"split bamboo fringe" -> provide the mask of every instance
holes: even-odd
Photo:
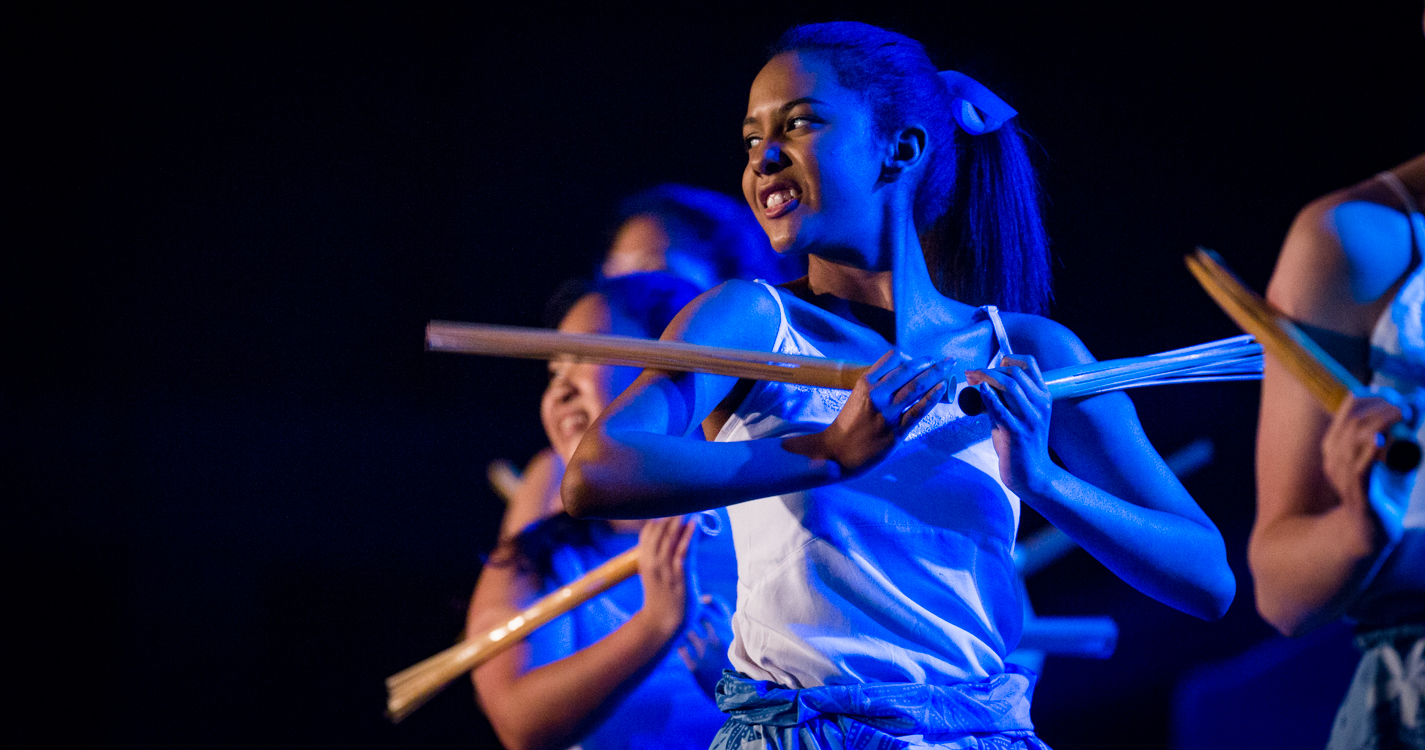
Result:
[[[1053,399],[1076,398],[1132,388],[1198,382],[1215,382],[1260,379],[1262,370],[1262,349],[1249,334],[1142,357],[1114,359],[1052,369],[1043,373],[1047,389]],[[976,389],[967,387],[959,391],[957,402],[963,412],[974,417],[984,411],[983,399]],[[970,373],[972,383],[988,382],[978,370]]]

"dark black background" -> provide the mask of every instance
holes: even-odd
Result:
[[[124,747],[484,747],[493,741],[463,681],[397,728],[382,719],[382,678],[451,644],[501,509],[483,477],[492,457],[526,460],[542,443],[536,415],[543,365],[424,354],[421,328],[429,318],[537,325],[544,300],[561,279],[586,272],[608,240],[609,214],[622,195],[670,179],[736,193],[741,166],[738,126],[763,49],[791,23],[849,17],[903,30],[1007,98],[1038,139],[1056,259],[1056,312],[1101,358],[1142,354],[1235,333],[1182,269],[1181,256],[1196,243],[1213,247],[1260,289],[1294,211],[1313,197],[1405,160],[1425,147],[1425,47],[1416,0],[1283,12],[1230,3],[1144,5],[1129,13],[1029,2],[811,7],[763,4],[635,12],[521,3],[490,14],[463,3],[141,6],[44,5],[5,23],[8,132],[5,181],[4,558],[12,609],[11,731]],[[1029,582],[1041,614],[1114,614],[1124,630],[1117,656],[1105,662],[1051,658],[1034,707],[1043,738],[1059,749],[1166,745],[1171,689],[1189,667],[1234,655],[1272,634],[1255,614],[1243,557],[1253,506],[1250,460],[1256,387],[1234,383],[1135,394],[1147,431],[1165,454],[1206,435],[1218,459],[1186,484],[1225,533],[1240,589],[1224,621],[1203,624],[1135,594],[1080,551]]]

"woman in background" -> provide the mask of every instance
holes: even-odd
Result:
[[[1398,747],[1425,748],[1425,520],[1425,481],[1393,474],[1376,462],[1380,436],[1408,415],[1418,441],[1425,439],[1425,272],[1425,218],[1418,207],[1425,198],[1425,154],[1384,173],[1314,201],[1300,212],[1287,236],[1267,291],[1267,298],[1294,320],[1331,355],[1380,392],[1378,397],[1348,398],[1334,415],[1323,410],[1304,387],[1271,357],[1266,358],[1257,444],[1258,511],[1248,551],[1259,613],[1283,634],[1297,636],[1343,616],[1354,621],[1363,658],[1333,727],[1330,750]]]
[[[762,279],[776,283],[802,275],[804,262],[774,252],[746,204],[716,191],[666,182],[623,199],[616,212],[617,224],[608,249],[597,268],[597,277],[607,279],[643,272],[665,272],[687,280],[702,292],[730,279]],[[501,525],[501,538],[510,537],[530,524],[563,510],[557,494],[565,465],[558,451],[545,449],[527,463],[521,481],[508,506]],[[583,280],[568,280],[556,291],[546,313],[545,325],[556,327],[569,307],[589,290],[589,283]],[[651,331],[648,335],[657,336],[662,331]]]
[[[716,191],[669,183],[646,189],[624,200],[618,208],[618,226],[599,270],[603,278],[647,271],[665,271],[689,280],[704,291],[730,279],[785,281],[804,273],[795,259],[775,254],[746,204]]]
[[[504,538],[483,569],[470,608],[466,634],[475,637],[507,621],[542,594],[547,594],[637,544],[640,552],[638,581],[628,580],[534,632],[527,640],[477,669],[473,676],[479,701],[501,741],[512,750],[579,746],[586,750],[609,748],[706,748],[723,719],[707,691],[726,662],[716,631],[725,627],[716,611],[700,608],[688,589],[685,562],[694,525],[675,517],[649,521],[580,521],[561,511]],[[560,331],[654,337],[697,292],[690,282],[662,273],[643,273],[601,281],[573,304],[559,324]],[[541,420],[554,452],[566,461],[585,430],[636,373],[628,368],[557,361],[550,363],[550,381],[541,403]],[[696,630],[676,649],[681,636],[690,628]]]

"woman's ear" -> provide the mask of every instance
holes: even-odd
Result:
[[[888,151],[882,170],[882,181],[892,182],[898,179],[904,172],[917,166],[924,157],[926,145],[926,133],[924,129],[914,126],[907,126],[895,132],[887,145]]]

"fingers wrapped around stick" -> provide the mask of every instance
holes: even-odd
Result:
[[[1382,398],[1348,396],[1334,415],[1322,440],[1323,469],[1339,496],[1344,498],[1353,497],[1365,486],[1372,465],[1384,458],[1387,442],[1385,435],[1402,417],[1401,409]]]
[[[955,379],[948,373],[949,361],[926,358],[910,358],[900,353],[887,353],[866,375],[870,400],[890,428],[898,434],[903,434],[916,424],[948,391]]]
[[[883,460],[916,423],[953,387],[949,362],[922,358],[913,359],[897,352],[887,352],[856,382],[851,394],[831,424],[819,434],[787,438],[784,444],[794,452],[828,459],[839,468],[841,478],[856,476]]]
[[[1052,397],[1035,357],[1026,355],[1022,357],[1003,357],[999,367],[982,370],[970,370],[966,372],[967,383],[977,386],[986,405],[996,422],[1019,422],[1023,420],[1047,420],[1052,406]]]
[[[992,437],[999,460],[1001,478],[1007,487],[1021,495],[1041,489],[1051,466],[1048,449],[1052,398],[1036,361],[1031,357],[1005,357],[1000,367],[968,372],[967,381],[976,383],[985,408],[993,423]]]

